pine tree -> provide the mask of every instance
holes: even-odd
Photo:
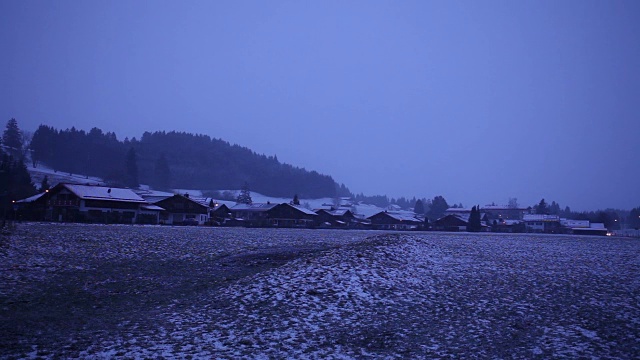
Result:
[[[39,192],[44,192],[50,189],[50,185],[48,181],[48,177],[49,176],[45,175],[41,182],[40,189],[39,187]]]
[[[134,148],[132,146],[127,153],[125,164],[125,185],[131,188],[135,188],[139,187],[138,169],[137,162],[137,156]]]
[[[171,171],[168,162],[164,153],[162,153],[155,163],[154,174],[154,186],[158,189],[162,190],[166,190],[170,189],[171,185]]]
[[[19,128],[17,122],[15,118],[11,118],[7,123],[6,127],[3,133],[2,139],[2,143],[6,149],[8,153],[12,155],[16,158],[20,157],[22,153],[22,149],[23,141],[22,133]]]
[[[549,212],[548,206],[544,199],[545,198],[543,198],[536,207],[536,214],[548,214]]]
[[[26,166],[22,160],[15,160],[13,156],[5,153],[0,161],[0,205],[2,213],[10,208],[12,201],[20,200],[36,194],[36,190]]]
[[[237,203],[246,204],[252,204],[251,192],[250,191],[248,183],[245,182],[236,200]]]
[[[294,205],[300,205],[300,202],[297,194],[295,194],[293,198],[292,203]]]
[[[414,209],[414,213],[419,214],[424,214],[425,212],[424,204],[423,203],[421,199],[418,199],[415,204]]]
[[[480,231],[482,227],[481,222],[480,210],[479,206],[473,206],[470,213],[469,220],[467,228],[468,231],[473,232],[478,232]]]

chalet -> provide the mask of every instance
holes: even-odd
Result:
[[[46,207],[45,220],[56,221],[112,223],[123,223],[127,224],[138,223],[156,224],[158,220],[161,208],[148,203],[130,189],[59,183],[42,196],[35,200],[35,204],[43,202]]]
[[[368,218],[371,222],[371,228],[377,230],[417,230],[422,228],[424,224],[423,220],[418,219],[415,214],[407,212],[399,212],[383,211],[373,215]]]
[[[214,203],[213,207],[209,207],[209,216],[210,222],[214,225],[224,225],[227,220],[231,218],[231,212],[229,208],[226,204],[222,204]]]
[[[312,211],[300,206],[284,203],[280,204],[262,203],[255,203],[251,204],[237,204],[229,209],[233,217],[235,224],[252,227],[313,227],[317,222],[318,215]]]
[[[342,228],[353,227],[356,223],[356,218],[354,214],[348,209],[330,209],[318,209],[314,211],[318,216],[318,223],[326,226]]]
[[[468,216],[465,217],[461,215],[457,214],[448,214],[436,220],[432,223],[432,230],[441,231],[466,231],[468,224]]]
[[[208,206],[190,198],[188,194],[183,195],[179,194],[175,194],[171,196],[150,196],[145,198],[154,205],[161,207],[163,210],[160,214],[160,224],[166,224],[181,225],[187,222],[191,221],[200,225],[205,224],[209,219],[209,210]]]

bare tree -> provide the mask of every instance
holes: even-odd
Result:
[[[514,209],[519,208],[519,204],[518,203],[517,198],[509,198],[508,203],[508,208]]]

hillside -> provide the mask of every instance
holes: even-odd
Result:
[[[302,197],[312,198],[333,197],[337,195],[349,195],[349,190],[343,185],[338,185],[330,176],[279,162],[277,157],[258,154],[248,148],[204,135],[176,132],[145,132],[141,138],[118,140],[116,134],[95,128],[88,131],[74,129],[60,130],[42,124],[34,134],[31,144],[33,165],[44,164],[59,172],[99,177],[114,185],[131,185],[131,168],[137,169],[137,178],[133,179],[134,184],[145,183],[159,189],[181,188],[204,189],[237,189],[246,184],[253,190],[269,196],[290,197],[296,194]],[[134,159],[132,165],[126,158]]]

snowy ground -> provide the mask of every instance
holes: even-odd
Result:
[[[390,233],[314,230],[241,229],[23,224],[15,235],[0,239],[0,316],[6,320],[0,327],[0,357],[155,358],[359,358],[551,358],[640,358],[640,241],[631,239],[492,234]]]

